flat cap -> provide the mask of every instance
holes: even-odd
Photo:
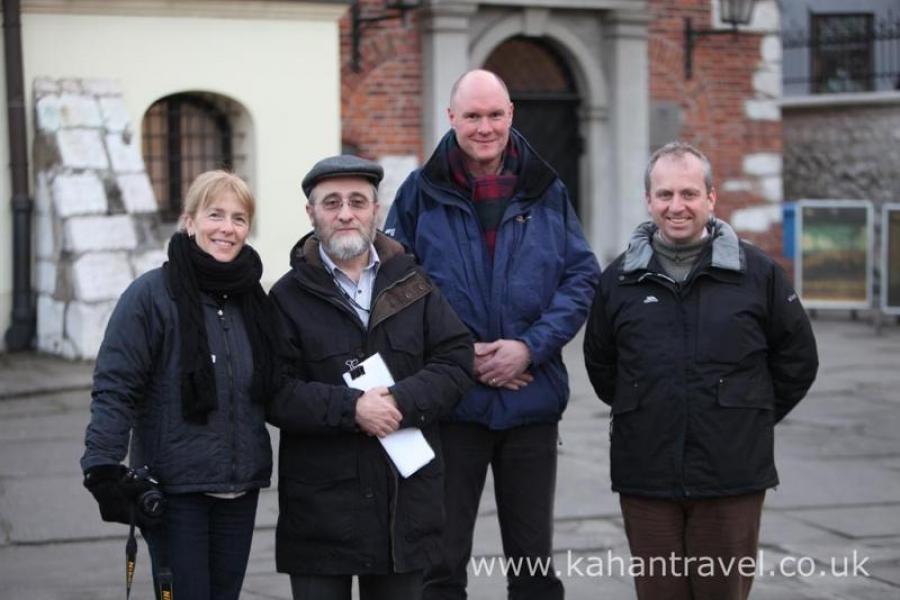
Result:
[[[339,177],[358,177],[369,180],[377,187],[383,177],[383,168],[378,163],[353,155],[338,155],[319,160],[306,175],[302,182],[302,188],[308,199],[312,190],[321,180]]]

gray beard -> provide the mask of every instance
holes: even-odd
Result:
[[[333,260],[340,261],[346,261],[357,257],[363,254],[368,250],[374,239],[374,230],[367,235],[362,232],[352,236],[342,236],[338,237],[333,235],[330,239],[326,240],[319,238],[324,250]]]

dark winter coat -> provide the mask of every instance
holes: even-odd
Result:
[[[499,339],[519,339],[529,347],[532,364],[528,369],[535,381],[516,391],[479,384],[459,403],[451,420],[477,423],[499,431],[530,423],[555,423],[560,419],[569,398],[568,376],[561,355],[562,348],[583,325],[599,275],[599,265],[582,232],[565,187],[553,169],[543,161],[514,129],[510,134],[516,140],[522,165],[516,188],[497,230],[495,253],[491,260],[473,204],[452,181],[443,141],[424,167],[412,173],[400,188],[385,223],[385,232],[413,250],[427,273],[431,276],[478,341],[489,342]]]
[[[128,450],[129,432],[133,430],[129,459],[132,466],[148,466],[166,493],[209,492],[236,492],[269,486],[272,463],[271,443],[265,426],[265,407],[249,397],[253,370],[252,351],[238,304],[228,299],[203,296],[203,312],[216,381],[217,407],[209,413],[206,424],[188,422],[182,417],[180,339],[177,306],[162,269],[155,269],[136,279],[121,296],[111,317],[96,360],[92,393],[91,420],[86,433],[86,450],[81,462],[82,468],[122,462]]]
[[[774,427],[805,395],[816,375],[818,365],[816,343],[805,311],[781,268],[754,246],[739,241],[731,227],[718,219],[709,226],[710,241],[689,278],[680,285],[664,274],[652,250],[651,239],[656,227],[648,222],[637,229],[627,249],[603,274],[586,329],[584,344],[586,367],[597,395],[611,407],[611,473],[613,489],[624,494],[665,498],[716,497],[756,492],[778,484],[773,454]]]
[[[288,383],[272,404],[270,421],[281,429],[279,468],[279,515],[276,537],[277,571],[293,574],[354,574],[403,572],[425,568],[440,561],[443,519],[443,461],[437,424],[470,386],[474,352],[470,335],[433,283],[397,243],[378,233],[375,244],[381,263],[377,272],[368,328],[339,293],[334,281],[321,262],[316,238],[308,234],[291,252],[291,270],[276,283],[271,292],[278,318],[282,361],[289,371]],[[419,427],[435,451],[437,458],[405,480],[399,476],[376,438],[363,433],[355,423],[355,402],[362,392],[347,387],[341,378],[350,361],[364,359],[379,351],[396,382],[391,391],[403,416],[400,427]]]

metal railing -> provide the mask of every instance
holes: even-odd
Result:
[[[811,14],[808,27],[785,29],[781,33],[783,54],[782,74],[784,95],[845,93],[895,90],[900,89],[900,17],[894,15],[876,16],[871,13],[845,13],[841,14]]]

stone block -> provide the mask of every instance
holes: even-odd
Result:
[[[130,213],[150,213],[158,211],[158,206],[150,180],[147,174],[143,172],[133,174],[121,175],[117,177],[117,182],[121,191],[121,198],[126,210]]]
[[[56,213],[60,218],[66,218],[74,215],[95,214],[105,213],[108,209],[106,193],[103,183],[95,172],[86,172],[79,174],[60,174],[53,181],[51,190]]]
[[[103,123],[107,130],[113,132],[121,132],[130,128],[131,123],[131,119],[127,109],[127,106],[121,96],[99,97],[100,107],[103,119]]]
[[[777,121],[781,120],[781,113],[780,108],[774,100],[756,100],[752,99],[744,101],[744,113],[747,118],[753,120],[760,120]]]
[[[136,253],[131,256],[131,264],[136,278],[152,269],[159,267],[167,260],[167,253],[163,250],[152,250],[142,253]]]
[[[776,34],[762,36],[760,44],[760,53],[763,61],[767,63],[776,63],[780,64],[782,60],[782,43],[780,37]]]
[[[729,179],[731,180],[726,180],[721,184],[720,189],[727,192],[749,192],[753,190],[753,185],[751,181],[740,179]]]
[[[55,95],[47,95],[38,99],[35,104],[37,127],[39,131],[50,133],[56,132],[61,127],[62,121],[60,101],[59,97]]]
[[[758,94],[768,98],[777,98],[781,96],[781,76],[780,71],[774,70],[759,70],[754,73],[753,78],[753,88]]]
[[[49,260],[37,260],[35,264],[35,279],[36,291],[42,294],[54,295],[56,291],[57,275],[56,263]]]
[[[65,335],[72,341],[77,353],[77,358],[86,359],[92,359],[96,357],[100,346],[110,317],[116,303],[114,300],[109,302],[93,303],[73,302],[68,305],[65,316]]]
[[[780,155],[776,153],[754,153],[744,155],[742,169],[746,175],[754,176],[780,175],[782,171],[782,159]]]
[[[61,123],[62,127],[88,127],[90,128],[101,127],[103,123],[98,102],[93,96],[77,94],[63,94],[59,99],[59,107]]]
[[[34,214],[53,214],[51,209],[52,203],[50,189],[48,181],[49,176],[47,172],[42,171],[37,173],[34,197]]]
[[[58,80],[61,92],[68,93],[79,94],[83,92],[80,80],[72,78],[66,78]]]
[[[759,181],[760,193],[766,200],[772,203],[780,203],[783,199],[783,181],[781,175],[771,175],[769,176],[761,177]]]
[[[54,300],[51,296],[41,293],[37,299],[37,350],[54,354],[59,354],[61,349],[64,336],[65,303]]]
[[[57,240],[57,233],[59,229],[53,217],[49,214],[37,214],[34,216],[35,246],[35,254],[38,259],[56,260],[59,244]]]
[[[33,93],[36,98],[45,94],[58,94],[60,90],[59,85],[56,80],[48,77],[38,77],[33,80]]]
[[[84,79],[81,83],[85,92],[98,96],[108,96],[121,95],[123,91],[119,81],[112,79],[101,79]]]
[[[416,155],[385,155],[378,160],[384,169],[384,177],[379,187],[379,213],[377,217],[377,224],[380,228],[383,223],[396,195],[397,190],[409,174],[419,166]]]
[[[126,140],[122,133],[115,133],[106,135],[106,143],[113,169],[116,173],[131,173],[144,171],[144,164],[142,156],[133,136]]]
[[[130,265],[125,253],[88,253],[75,260],[72,266],[72,276],[75,299],[86,302],[97,302],[117,299],[133,279]]]
[[[65,221],[65,250],[75,253],[115,250],[131,250],[137,246],[137,239],[131,218],[127,215],[119,215],[107,216],[83,216],[71,217]]]
[[[63,166],[72,169],[109,169],[109,163],[103,142],[98,130],[86,129],[63,129],[56,133],[57,143]]]
[[[774,205],[761,205],[740,209],[733,211],[730,218],[730,222],[733,228],[739,232],[765,233],[774,225],[779,224],[782,219],[782,210],[780,206]]]

